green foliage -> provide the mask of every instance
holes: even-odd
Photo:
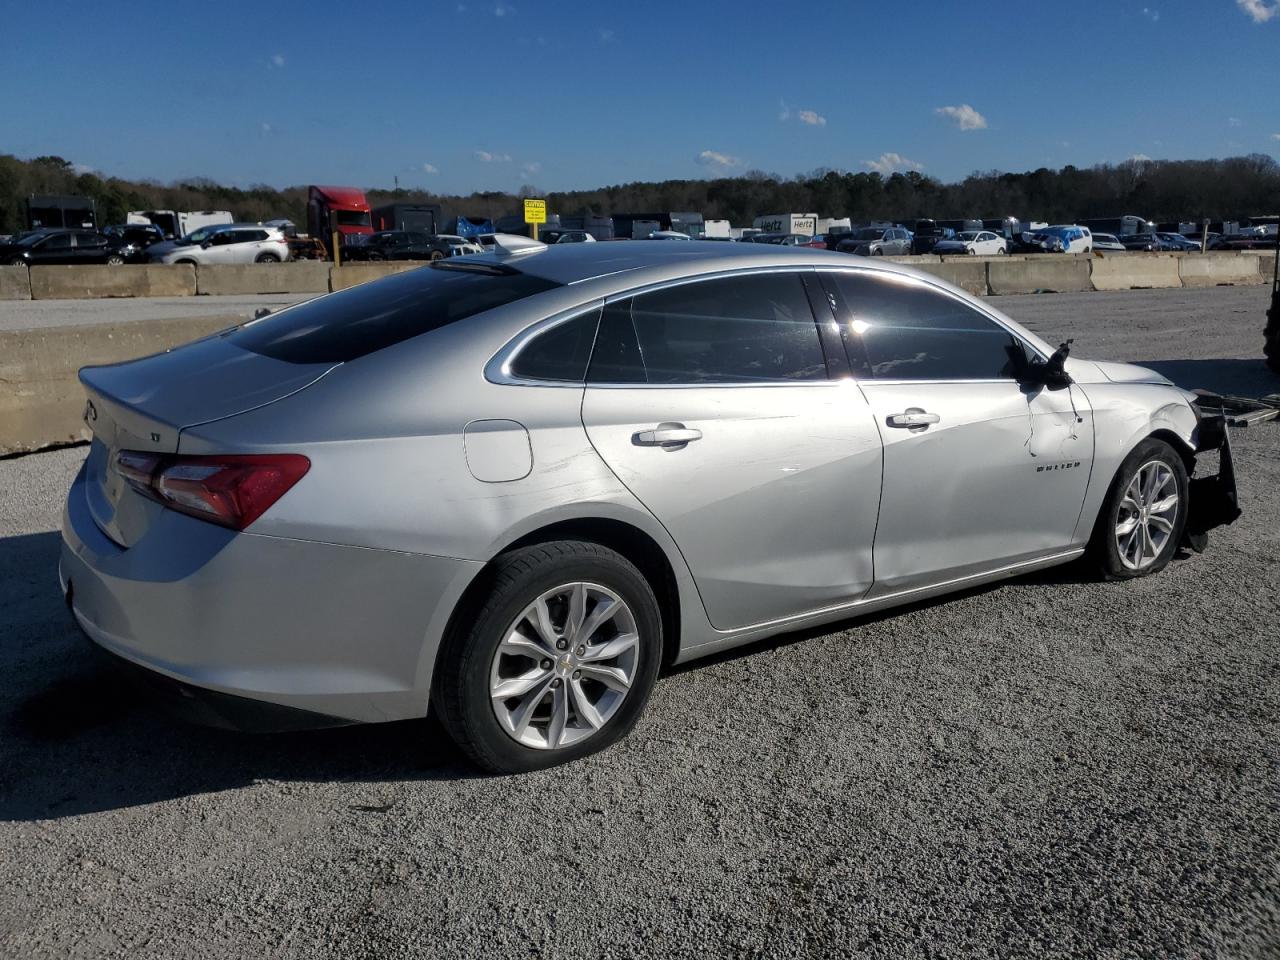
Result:
[[[939,218],[1015,216],[1056,222],[1133,213],[1159,220],[1232,219],[1280,211],[1280,164],[1263,154],[1217,160],[1159,161],[1134,160],[1082,170],[1072,166],[1019,173],[975,172],[959,183],[945,184],[915,171],[889,174],[821,169],[789,179],[757,170],[732,178],[640,182],[546,194],[550,211],[563,214],[692,211],[745,226],[758,215],[813,211],[825,216],[849,216],[856,222],[891,220],[908,222],[924,215]],[[246,189],[225,186],[204,178],[169,184],[130,181],[78,169],[63,157],[49,156],[25,160],[0,154],[0,235],[25,228],[25,199],[34,192],[88,195],[96,202],[100,225],[123,221],[127,210],[230,210],[237,220],[258,221],[286,217],[306,229],[306,188],[253,185]],[[541,195],[529,185],[516,194],[497,191],[476,192],[466,196],[432,195],[415,191],[374,189],[365,191],[372,206],[395,202],[441,203],[446,216],[497,217],[519,211],[521,197]]]

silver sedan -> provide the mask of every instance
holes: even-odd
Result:
[[[258,728],[421,718],[431,706],[466,753],[488,770],[524,771],[583,756],[615,742],[635,725],[663,664],[686,661],[749,642],[1088,557],[1102,576],[1125,579],[1159,572],[1182,544],[1203,548],[1206,529],[1237,514],[1223,421],[1202,416],[1183,391],[1144,368],[1070,358],[978,299],[910,268],[803,248],[708,243],[511,244],[482,255],[445,261],[289,308],[161,355],[82,371],[93,447],[67,498],[59,575],[76,620],[94,642],[207,721]],[[1199,451],[1221,449],[1221,474],[1191,481]]]

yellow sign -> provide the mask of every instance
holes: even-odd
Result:
[[[523,203],[524,215],[524,219],[527,224],[543,224],[547,222],[546,200],[542,199],[525,199]]]

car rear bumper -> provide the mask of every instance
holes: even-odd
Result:
[[[123,548],[103,534],[89,513],[83,470],[72,486],[64,511],[59,577],[76,621],[93,642],[113,655],[159,676],[185,700],[219,704],[214,715],[227,713],[227,697],[320,714],[321,725],[401,719],[425,715],[435,650],[449,612],[480,564],[454,559],[233,532],[168,510],[133,547]]]

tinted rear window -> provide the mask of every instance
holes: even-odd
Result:
[[[349,361],[465,318],[558,287],[558,283],[505,268],[458,269],[449,267],[425,267],[346,290],[250,323],[228,336],[231,342],[244,349],[292,363],[332,363]]]

